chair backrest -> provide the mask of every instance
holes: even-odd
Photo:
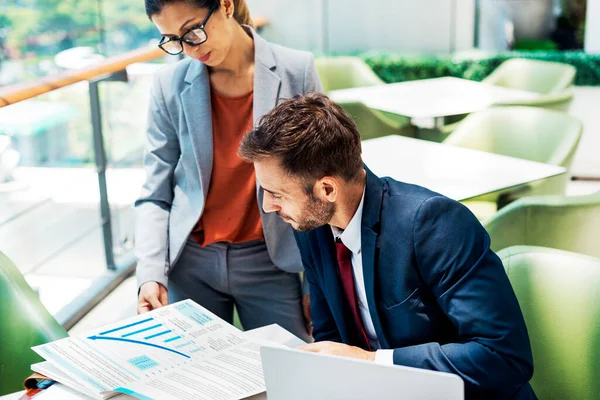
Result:
[[[323,87],[325,93],[334,90],[358,87],[371,86],[379,85],[384,83],[372,70],[364,61],[356,57],[335,57],[319,58],[315,60],[316,65]]]
[[[532,348],[534,363],[534,373],[531,384],[539,399],[576,399],[580,400],[597,399],[600,392],[600,293],[600,260],[575,253],[537,247],[518,246],[505,249],[499,253],[519,302],[527,326]]]
[[[550,94],[562,92],[573,84],[577,70],[571,65],[560,63],[517,58],[505,61],[488,76],[483,81],[490,84],[544,94]]]
[[[362,140],[370,139],[393,134],[400,134],[407,135],[411,130],[402,128],[409,127],[410,119],[406,117],[398,116],[393,119],[388,117],[384,114],[376,110],[371,109],[361,102],[339,102],[340,106],[351,116],[356,124]]]
[[[18,269],[5,255],[0,252],[0,315],[0,395],[16,391],[22,389],[23,380],[31,373],[30,365],[43,360],[34,352],[30,348],[34,346],[65,337],[67,333],[49,313],[42,304],[36,294],[27,283]]]
[[[600,248],[598,240],[600,236],[600,193],[590,195],[573,197],[559,196],[538,196],[524,197],[503,208],[484,224],[491,238],[491,248],[495,251],[515,245],[528,245],[548,247],[584,254],[600,258]]]
[[[539,162],[569,168],[582,133],[583,125],[578,119],[562,112],[532,107],[513,106],[493,108],[469,115],[446,139],[444,143],[477,150]]]

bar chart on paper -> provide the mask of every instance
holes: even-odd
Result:
[[[172,306],[159,309],[152,313],[138,316],[121,323],[104,327],[104,329],[75,338],[55,342],[47,346],[42,346],[36,350],[46,359],[54,359],[57,364],[68,368],[65,356],[70,360],[77,360],[78,367],[89,370],[96,370],[100,376],[109,368],[117,378],[116,383],[124,384],[130,381],[151,377],[172,369],[182,367],[199,357],[208,357],[241,342],[241,332],[222,321],[206,310],[199,308],[190,302],[180,302]],[[100,389],[110,388],[94,380],[93,387]],[[218,336],[210,333],[217,330],[221,333]]]
[[[182,335],[186,334],[187,330],[185,329],[180,333],[176,333],[171,329],[165,328],[164,324],[159,322],[153,318],[147,318],[140,321],[102,332],[96,335],[89,336],[88,339],[98,341],[107,341],[131,343],[141,346],[145,346],[160,350],[167,351],[185,358],[190,358],[190,355],[205,348],[195,345],[193,340]],[[143,356],[132,360],[144,360]]]
[[[214,343],[206,342],[203,338],[207,325],[214,321],[210,315],[199,310],[187,303],[182,303],[169,310],[161,310],[152,317],[144,318],[87,336],[87,339],[95,342],[94,346],[105,352],[110,354],[111,359],[119,358],[142,372],[160,372],[165,368],[171,368],[181,365],[199,353],[212,353]],[[126,346],[118,346],[126,343]]]
[[[95,398],[106,399],[118,392],[144,399],[192,399],[201,389],[211,396],[205,398],[232,399],[242,398],[264,391],[264,380],[260,366],[259,343],[248,339],[242,332],[194,302],[185,300],[124,321],[106,326],[79,336],[67,338],[32,348],[53,368],[60,381],[83,393],[93,393]],[[48,366],[39,366],[46,370],[50,370]]]

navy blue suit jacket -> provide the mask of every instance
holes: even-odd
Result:
[[[469,210],[458,202],[418,186],[402,183],[389,178],[378,178],[367,169],[367,178],[361,230],[364,277],[368,305],[378,339],[383,349],[394,349],[394,364],[459,374],[465,382],[466,398],[504,399],[508,398],[527,399],[536,397],[528,383],[533,373],[533,362],[528,334],[518,302],[499,257],[489,249],[490,239],[485,230]],[[351,345],[360,343],[352,328],[352,317],[344,297],[339,277],[331,227],[327,225],[305,233],[295,233],[310,286],[311,304],[315,340],[341,342]]]

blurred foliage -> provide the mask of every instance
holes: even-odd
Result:
[[[546,61],[560,62],[572,65],[577,68],[576,85],[585,86],[600,86],[600,55],[594,55],[579,51],[546,51],[520,52],[492,54],[481,52],[458,53],[450,56],[411,56],[388,53],[380,53],[376,54],[368,53],[361,56],[374,71],[379,76],[387,83],[450,76],[478,81],[481,81],[503,62],[511,58],[525,58]]]
[[[514,50],[521,51],[550,51],[557,50],[557,44],[551,40],[537,40],[532,39],[528,40],[517,40],[514,45]]]
[[[62,50],[77,46],[92,45],[100,52],[112,54],[140,47],[156,34],[152,25],[145,15],[144,2],[139,0],[0,0],[0,29],[3,33],[5,46],[17,53],[35,53],[36,56],[53,55]]]

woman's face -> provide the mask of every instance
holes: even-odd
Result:
[[[197,46],[193,46],[183,42],[183,53],[212,67],[220,65],[228,55],[233,39],[233,27],[237,22],[232,18],[227,18],[227,13],[233,13],[232,0],[222,0],[219,9],[215,10],[209,18],[204,27],[207,37],[205,42]],[[185,1],[167,4],[159,14],[152,15],[152,20],[164,38],[180,37],[193,27],[200,26],[209,14],[209,8],[199,8]]]

